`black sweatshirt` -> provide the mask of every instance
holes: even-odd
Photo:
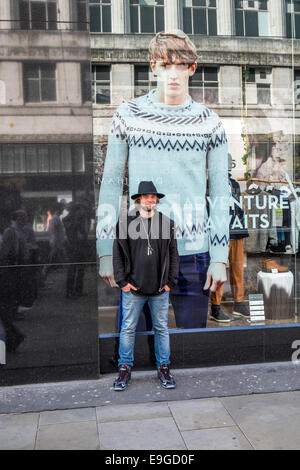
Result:
[[[159,212],[156,211],[154,215],[151,219],[142,218],[144,225],[142,224],[140,214],[135,212],[129,213],[127,217],[127,227],[120,226],[120,220],[116,229],[116,238],[114,242],[113,253],[114,278],[121,289],[129,283],[138,288],[138,291],[131,291],[138,295],[159,295],[164,285],[168,285],[170,288],[176,284],[179,270],[179,258],[177,250],[177,244],[174,234],[174,222]],[[148,242],[145,230],[150,234],[149,239],[152,250],[152,254],[148,256]]]

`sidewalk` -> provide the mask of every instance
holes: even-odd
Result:
[[[300,449],[300,365],[289,363],[255,365],[220,367],[204,369],[176,370],[177,389],[165,391],[157,383],[154,372],[135,372],[132,376],[132,382],[124,392],[114,392],[111,387],[114,378],[111,374],[94,381],[76,382],[8,387],[0,388],[0,450],[35,449],[40,450],[44,449],[137,450],[206,450],[257,449]]]

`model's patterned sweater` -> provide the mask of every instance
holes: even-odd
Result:
[[[226,262],[228,255],[229,196],[228,183],[228,172],[227,139],[220,119],[214,112],[189,98],[185,105],[173,106],[155,102],[155,90],[148,94],[123,104],[117,110],[112,121],[104,170],[99,199],[97,234],[98,256],[112,255],[113,230],[118,217],[126,163],[128,157],[129,185],[130,196],[137,193],[139,182],[152,180],[158,191],[166,195],[160,202],[158,209],[175,221],[178,250],[180,256],[210,251],[211,262]]]

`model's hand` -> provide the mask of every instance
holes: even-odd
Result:
[[[168,292],[169,290],[170,292],[170,287],[168,285],[164,285],[166,286],[163,286],[163,289]]]
[[[123,292],[129,292],[132,288],[132,290],[137,291],[138,289],[129,283],[124,287],[122,289]]]
[[[204,291],[210,288],[211,292],[215,292],[217,290],[221,288],[226,281],[227,280],[226,271],[226,265],[223,263],[213,262],[215,263],[211,263],[208,269],[207,274],[206,282],[204,287]]]
[[[111,287],[118,287],[115,281],[113,271],[113,265],[112,256],[104,256],[100,258],[99,271],[100,276],[101,276],[106,283]]]

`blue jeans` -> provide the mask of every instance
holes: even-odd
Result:
[[[119,354],[119,366],[124,363],[130,366],[133,365],[136,327],[142,310],[145,303],[148,302],[151,314],[155,338],[154,343],[156,362],[158,367],[162,364],[169,364],[170,348],[168,325],[169,291],[157,296],[141,296],[135,295],[130,292],[122,292],[122,313],[123,315],[120,335]]]

